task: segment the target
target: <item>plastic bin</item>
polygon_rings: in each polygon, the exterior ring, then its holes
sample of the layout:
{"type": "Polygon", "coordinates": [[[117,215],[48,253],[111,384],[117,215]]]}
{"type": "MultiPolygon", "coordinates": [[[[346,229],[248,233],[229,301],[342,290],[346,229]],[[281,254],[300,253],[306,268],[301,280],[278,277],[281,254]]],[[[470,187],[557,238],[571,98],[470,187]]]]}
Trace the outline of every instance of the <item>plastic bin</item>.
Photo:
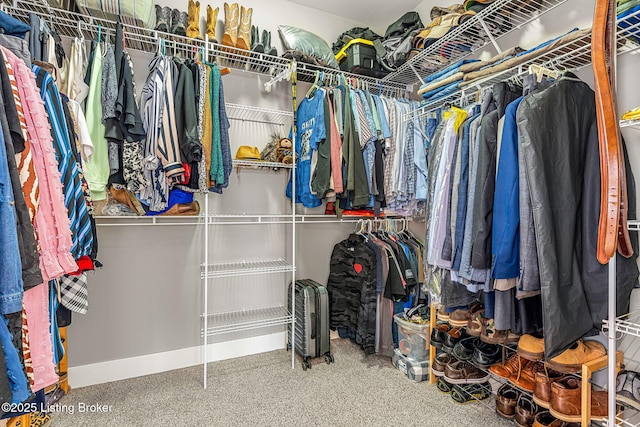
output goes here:
{"type": "Polygon", "coordinates": [[[404,355],[418,362],[428,361],[429,357],[429,338],[430,340],[429,324],[419,324],[410,322],[403,319],[400,315],[397,314],[393,316],[397,325],[398,333],[398,343],[400,352],[404,355]]]}
{"type": "Polygon", "coordinates": [[[416,361],[402,354],[399,349],[395,349],[392,358],[392,362],[395,367],[406,375],[411,380],[415,382],[421,382],[429,379],[429,360],[421,361],[416,361]]]}
{"type": "Polygon", "coordinates": [[[341,70],[357,74],[378,78],[384,77],[388,72],[384,70],[382,66],[377,59],[376,55],[376,51],[371,41],[364,39],[354,39],[345,45],[336,55],[341,70]]]}

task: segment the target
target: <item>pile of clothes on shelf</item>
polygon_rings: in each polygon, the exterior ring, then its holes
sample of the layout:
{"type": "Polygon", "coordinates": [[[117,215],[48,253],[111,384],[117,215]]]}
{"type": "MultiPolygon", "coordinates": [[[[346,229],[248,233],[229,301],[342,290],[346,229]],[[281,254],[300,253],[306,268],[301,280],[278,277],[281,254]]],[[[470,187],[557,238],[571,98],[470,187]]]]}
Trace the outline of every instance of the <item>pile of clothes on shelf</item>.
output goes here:
{"type": "Polygon", "coordinates": [[[432,102],[446,97],[459,90],[472,85],[490,76],[496,75],[513,69],[519,65],[545,53],[589,35],[590,29],[579,30],[574,29],[565,34],[542,43],[530,49],[525,50],[517,46],[504,51],[485,61],[470,59],[463,59],[437,72],[426,77],[418,92],[424,100],[432,102]]]}

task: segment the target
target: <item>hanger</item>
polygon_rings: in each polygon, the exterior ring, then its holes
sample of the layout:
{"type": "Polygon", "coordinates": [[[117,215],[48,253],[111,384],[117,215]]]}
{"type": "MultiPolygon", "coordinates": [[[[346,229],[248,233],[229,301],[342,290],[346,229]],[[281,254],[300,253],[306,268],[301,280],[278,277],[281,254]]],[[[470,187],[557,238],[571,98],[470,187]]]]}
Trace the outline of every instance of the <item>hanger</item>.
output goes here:
{"type": "Polygon", "coordinates": [[[320,72],[321,71],[316,71],[315,80],[311,87],[308,91],[305,97],[307,98],[311,98],[315,92],[315,90],[319,88],[320,72]]]}
{"type": "MultiPolygon", "coordinates": [[[[542,82],[542,78],[546,76],[553,79],[557,79],[562,73],[554,67],[554,69],[549,69],[537,64],[531,64],[528,69],[529,74],[535,75],[538,83],[542,82]]],[[[553,62],[552,60],[550,66],[554,66],[553,62]]]]}

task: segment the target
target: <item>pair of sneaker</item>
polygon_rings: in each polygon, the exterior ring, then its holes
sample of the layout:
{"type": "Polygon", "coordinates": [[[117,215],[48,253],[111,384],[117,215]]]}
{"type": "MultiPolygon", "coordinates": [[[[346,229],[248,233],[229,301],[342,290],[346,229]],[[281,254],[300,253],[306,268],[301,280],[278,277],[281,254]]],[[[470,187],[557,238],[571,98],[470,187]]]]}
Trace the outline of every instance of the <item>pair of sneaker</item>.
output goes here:
{"type": "Polygon", "coordinates": [[[617,376],[616,385],[616,398],[618,401],[634,408],[640,410],[640,373],[635,371],[621,370],[617,376]]]}
{"type": "Polygon", "coordinates": [[[490,397],[492,388],[489,382],[486,382],[474,384],[452,384],[448,382],[442,377],[440,377],[437,382],[437,386],[438,390],[444,393],[450,394],[453,400],[457,403],[466,403],[484,400],[490,397]]]}

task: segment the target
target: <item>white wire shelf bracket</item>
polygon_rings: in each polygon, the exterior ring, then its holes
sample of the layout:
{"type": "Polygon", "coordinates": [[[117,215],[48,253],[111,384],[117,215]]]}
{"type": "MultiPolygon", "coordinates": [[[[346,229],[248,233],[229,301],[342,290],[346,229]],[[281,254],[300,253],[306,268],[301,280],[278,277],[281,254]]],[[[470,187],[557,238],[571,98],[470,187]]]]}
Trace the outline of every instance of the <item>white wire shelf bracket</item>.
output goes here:
{"type": "Polygon", "coordinates": [[[636,337],[640,337],[640,310],[636,310],[636,311],[620,316],[615,319],[614,326],[615,327],[611,328],[611,324],[607,319],[603,320],[603,324],[602,329],[605,334],[613,329],[614,332],[620,333],[636,337]]]}
{"type": "MultiPolygon", "coordinates": [[[[292,316],[283,304],[278,306],[254,309],[249,309],[238,311],[213,314],[207,314],[208,324],[206,331],[208,336],[254,329],[281,325],[290,324],[292,320],[292,316]]],[[[201,329],[201,335],[204,335],[205,331],[201,329]]]]}
{"type": "Polygon", "coordinates": [[[231,120],[236,120],[244,122],[253,122],[262,124],[266,124],[284,126],[290,125],[293,118],[293,112],[290,110],[286,111],[252,106],[228,103],[225,105],[228,117],[231,120]]]}
{"type": "MultiPolygon", "coordinates": [[[[535,56],[523,62],[516,67],[502,71],[472,82],[448,96],[431,102],[426,101],[418,108],[405,114],[405,120],[427,115],[446,104],[467,100],[478,93],[484,88],[490,87],[496,83],[511,79],[519,82],[524,75],[528,73],[528,67],[534,63],[546,68],[561,70],[579,70],[591,64],[591,34],[589,33],[583,36],[548,51],[535,56]]],[[[618,21],[617,35],[618,43],[618,55],[636,51],[640,48],[640,23],[636,22],[640,16],[640,10],[618,21]],[[619,26],[625,22],[629,25],[625,28],[619,26]]]]}
{"type": "MultiPolygon", "coordinates": [[[[207,57],[203,60],[240,71],[258,74],[274,76],[289,68],[290,60],[283,58],[255,52],[247,51],[214,43],[207,40],[194,39],[169,33],[165,33],[131,24],[129,19],[122,23],[126,48],[154,54],[158,51],[160,39],[165,40],[166,54],[193,57],[207,51],[207,57]]],[[[44,1],[40,2],[25,0],[2,0],[0,6],[3,11],[27,23],[29,22],[29,12],[35,13],[42,18],[47,25],[61,36],[82,38],[90,40],[97,39],[99,31],[103,40],[113,40],[115,33],[116,21],[101,17],[86,15],[52,7],[44,1]]]]}
{"type": "MultiPolygon", "coordinates": [[[[211,278],[234,277],[239,276],[265,274],[286,273],[294,271],[294,267],[289,263],[283,259],[275,260],[247,261],[238,262],[218,263],[200,266],[203,270],[207,267],[208,275],[211,278]]],[[[205,271],[201,272],[201,278],[205,278],[205,271]]]]}
{"type": "Polygon", "coordinates": [[[518,29],[565,2],[567,0],[533,0],[525,2],[514,0],[497,0],[489,6],[425,48],[392,73],[386,76],[384,80],[410,84],[414,83],[421,84],[425,76],[436,72],[450,64],[471,55],[476,51],[491,43],[499,53],[502,50],[498,44],[500,38],[518,29]]]}

